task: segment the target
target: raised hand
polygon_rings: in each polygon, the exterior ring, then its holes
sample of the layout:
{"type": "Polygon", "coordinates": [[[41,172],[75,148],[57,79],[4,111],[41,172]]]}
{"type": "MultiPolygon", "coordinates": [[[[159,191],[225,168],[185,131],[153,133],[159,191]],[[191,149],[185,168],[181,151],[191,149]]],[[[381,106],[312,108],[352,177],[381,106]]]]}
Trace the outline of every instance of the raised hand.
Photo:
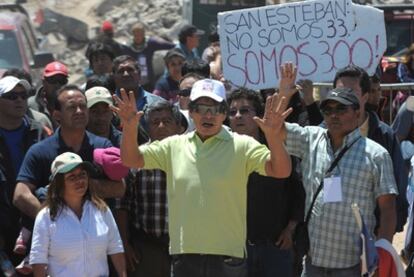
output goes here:
{"type": "Polygon", "coordinates": [[[136,106],[136,101],[134,93],[131,91],[127,94],[125,90],[121,88],[120,92],[121,94],[121,98],[116,95],[112,96],[117,106],[111,106],[112,111],[116,113],[119,117],[123,126],[127,125],[134,124],[138,126],[140,118],[143,114],[142,110],[138,112],[136,106]]]}
{"type": "Polygon", "coordinates": [[[297,92],[297,87],[296,89],[295,82],[297,73],[297,69],[295,65],[291,62],[287,62],[280,66],[280,78],[281,76],[279,83],[279,94],[286,97],[288,101],[289,101],[292,96],[297,92]]]}
{"type": "Polygon", "coordinates": [[[301,90],[303,94],[302,96],[306,105],[309,105],[315,102],[314,100],[313,93],[313,83],[311,80],[307,79],[303,79],[298,81],[297,80],[297,84],[300,91],[301,90]]]}
{"type": "Polygon", "coordinates": [[[254,117],[254,119],[265,135],[267,139],[267,137],[279,136],[279,135],[284,124],[286,119],[293,110],[292,108],[286,109],[288,104],[285,97],[277,94],[273,94],[275,95],[269,96],[266,100],[265,111],[262,119],[258,117],[254,117]]]}

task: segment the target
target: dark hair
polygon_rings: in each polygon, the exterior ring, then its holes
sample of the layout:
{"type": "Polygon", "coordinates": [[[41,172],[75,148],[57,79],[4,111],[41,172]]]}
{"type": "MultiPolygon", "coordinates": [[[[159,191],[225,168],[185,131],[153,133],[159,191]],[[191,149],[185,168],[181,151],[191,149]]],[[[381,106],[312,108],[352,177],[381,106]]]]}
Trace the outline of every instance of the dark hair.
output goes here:
{"type": "Polygon", "coordinates": [[[370,92],[371,85],[368,73],[363,69],[355,65],[350,65],[343,68],[339,69],[336,73],[333,83],[333,87],[336,88],[337,82],[339,78],[345,77],[358,78],[359,80],[359,84],[361,88],[363,94],[370,92]]]}
{"type": "Polygon", "coordinates": [[[114,60],[115,57],[113,49],[111,46],[105,43],[101,42],[94,42],[90,44],[87,49],[85,55],[89,61],[90,67],[92,67],[92,59],[96,56],[100,54],[103,54],[109,56],[111,60],[114,60]]]}
{"type": "Polygon", "coordinates": [[[171,112],[175,122],[179,125],[181,124],[182,116],[181,112],[179,110],[178,106],[174,105],[168,101],[164,100],[159,100],[154,102],[149,105],[146,105],[144,109],[144,119],[147,123],[148,127],[149,125],[149,119],[152,112],[157,112],[165,110],[171,112]]]}
{"type": "Polygon", "coordinates": [[[140,72],[140,68],[139,64],[136,59],[131,56],[127,55],[123,55],[116,57],[113,61],[113,72],[116,72],[120,65],[121,64],[128,61],[131,61],[134,66],[136,70],[140,72]]]}
{"type": "MultiPolygon", "coordinates": [[[[50,215],[52,221],[55,221],[57,216],[60,214],[66,204],[64,198],[64,181],[65,183],[64,176],[66,175],[59,172],[51,182],[48,189],[47,194],[46,200],[44,206],[49,207],[49,211],[50,215]]],[[[93,187],[88,184],[88,189],[87,190],[84,196],[84,200],[88,200],[92,202],[99,210],[104,211],[108,208],[106,204],[100,197],[98,197],[93,187]]],[[[89,172],[88,173],[88,183],[89,183],[89,172]]]]}
{"type": "Polygon", "coordinates": [[[26,81],[32,86],[32,78],[30,74],[26,71],[24,69],[16,68],[13,68],[6,70],[3,75],[3,77],[10,76],[17,77],[15,78],[27,80],[26,81]]]}
{"type": "Polygon", "coordinates": [[[93,87],[99,86],[107,88],[111,93],[114,93],[116,89],[116,87],[114,79],[112,74],[97,75],[95,74],[93,75],[91,75],[87,80],[86,84],[85,91],[93,87]]]}
{"type": "Polygon", "coordinates": [[[55,110],[60,111],[62,107],[62,104],[59,99],[59,96],[65,92],[65,91],[74,90],[79,91],[85,98],[86,100],[86,97],[82,91],[77,85],[69,84],[67,85],[65,85],[59,89],[56,93],[56,97],[55,99],[54,106],[55,110]]]}
{"type": "Polygon", "coordinates": [[[381,82],[381,80],[379,76],[377,75],[379,74],[375,74],[371,76],[370,79],[371,82],[376,84],[381,82]]]}
{"type": "Polygon", "coordinates": [[[259,92],[245,88],[240,88],[231,92],[227,99],[227,102],[229,106],[231,105],[232,101],[238,100],[241,99],[245,99],[251,102],[256,112],[256,115],[260,117],[263,116],[264,112],[264,106],[262,97],[259,92]]]}
{"type": "Polygon", "coordinates": [[[188,78],[193,78],[197,80],[197,81],[200,80],[204,79],[204,77],[199,75],[199,74],[192,72],[186,74],[180,79],[179,83],[180,85],[183,81],[184,80],[188,78]]]}
{"type": "Polygon", "coordinates": [[[210,67],[208,63],[202,60],[196,59],[197,60],[188,61],[184,62],[183,67],[182,65],[181,72],[182,76],[184,76],[189,73],[195,73],[205,78],[210,78],[210,67]]]}
{"type": "Polygon", "coordinates": [[[208,42],[210,43],[219,42],[219,35],[217,31],[214,31],[210,33],[208,37],[208,42]]]}
{"type": "Polygon", "coordinates": [[[187,39],[187,37],[191,36],[195,33],[197,32],[197,28],[195,26],[191,25],[184,25],[179,32],[178,37],[179,41],[181,44],[185,44],[187,39]]]}

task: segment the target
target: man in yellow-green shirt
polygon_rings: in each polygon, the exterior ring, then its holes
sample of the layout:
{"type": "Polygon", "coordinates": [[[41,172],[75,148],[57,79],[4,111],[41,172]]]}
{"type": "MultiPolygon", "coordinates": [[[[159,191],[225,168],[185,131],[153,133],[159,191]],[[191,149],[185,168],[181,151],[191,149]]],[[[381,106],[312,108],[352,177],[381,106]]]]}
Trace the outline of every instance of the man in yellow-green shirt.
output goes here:
{"type": "Polygon", "coordinates": [[[291,169],[290,158],[285,149],[279,134],[284,120],[291,111],[284,111],[284,100],[272,95],[267,101],[264,119],[255,118],[256,123],[260,126],[268,141],[269,149],[252,138],[234,133],[223,126],[227,111],[224,86],[221,82],[209,79],[205,79],[196,82],[191,90],[189,110],[195,125],[196,131],[183,135],[175,136],[143,146],[138,147],[136,139],[137,125],[143,112],[137,112],[133,94],[121,91],[122,99],[116,98],[118,106],[112,109],[117,112],[123,123],[123,136],[121,146],[121,154],[124,165],[148,169],[158,168],[166,172],[169,215],[170,252],[173,256],[173,273],[175,277],[199,276],[230,277],[247,275],[244,250],[246,231],[246,187],[249,174],[254,171],[264,175],[282,178],[289,176],[291,169]]]}

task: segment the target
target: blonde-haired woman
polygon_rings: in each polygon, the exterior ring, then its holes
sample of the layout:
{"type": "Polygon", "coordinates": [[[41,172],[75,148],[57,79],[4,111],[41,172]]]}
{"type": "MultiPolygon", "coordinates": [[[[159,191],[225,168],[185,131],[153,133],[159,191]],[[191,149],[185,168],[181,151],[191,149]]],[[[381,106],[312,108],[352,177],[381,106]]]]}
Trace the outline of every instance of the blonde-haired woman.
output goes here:
{"type": "Polygon", "coordinates": [[[40,211],[36,218],[33,235],[30,259],[35,277],[54,276],[85,277],[109,276],[107,258],[108,254],[119,276],[126,277],[126,269],[123,246],[115,221],[110,210],[102,199],[97,196],[89,185],[89,175],[93,167],[90,163],[82,161],[81,157],[71,152],[67,152],[56,157],[52,164],[50,182],[45,208],[40,211]]]}

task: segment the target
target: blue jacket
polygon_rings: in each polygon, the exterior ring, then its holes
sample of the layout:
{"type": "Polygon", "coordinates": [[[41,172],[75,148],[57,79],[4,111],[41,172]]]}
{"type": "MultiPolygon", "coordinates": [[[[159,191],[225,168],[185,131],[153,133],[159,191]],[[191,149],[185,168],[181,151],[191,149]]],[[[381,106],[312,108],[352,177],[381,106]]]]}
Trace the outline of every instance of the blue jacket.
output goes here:
{"type": "MultiPolygon", "coordinates": [[[[397,215],[397,224],[396,231],[398,232],[402,231],[407,219],[408,213],[408,203],[406,197],[406,191],[408,183],[408,173],[402,155],[399,142],[394,132],[390,126],[380,120],[376,114],[372,112],[368,112],[369,116],[369,120],[368,122],[369,126],[368,137],[383,146],[389,153],[392,159],[395,178],[399,194],[396,199],[397,215]]],[[[376,215],[378,216],[378,211],[376,211],[376,215]]]]}

